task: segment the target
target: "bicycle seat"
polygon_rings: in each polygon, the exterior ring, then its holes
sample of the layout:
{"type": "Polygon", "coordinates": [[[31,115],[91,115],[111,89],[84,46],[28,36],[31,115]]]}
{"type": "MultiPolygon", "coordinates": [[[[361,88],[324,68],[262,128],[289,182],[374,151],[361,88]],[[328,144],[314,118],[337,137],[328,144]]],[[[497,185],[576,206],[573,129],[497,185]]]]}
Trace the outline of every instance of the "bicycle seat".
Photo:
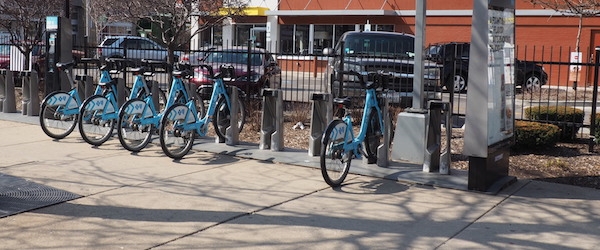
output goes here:
{"type": "Polygon", "coordinates": [[[176,70],[172,72],[173,76],[177,78],[186,78],[190,76],[192,74],[187,70],[176,70]]]}
{"type": "Polygon", "coordinates": [[[139,67],[131,69],[131,72],[135,75],[144,74],[146,72],[146,68],[142,66],[143,67],[139,67]]]}
{"type": "Polygon", "coordinates": [[[334,104],[342,105],[347,108],[352,108],[352,102],[350,97],[342,97],[340,98],[334,98],[333,101],[334,104]]]}
{"type": "Polygon", "coordinates": [[[75,62],[73,61],[69,62],[60,62],[56,63],[56,66],[57,68],[62,70],[63,69],[73,67],[75,64],[75,62]]]}

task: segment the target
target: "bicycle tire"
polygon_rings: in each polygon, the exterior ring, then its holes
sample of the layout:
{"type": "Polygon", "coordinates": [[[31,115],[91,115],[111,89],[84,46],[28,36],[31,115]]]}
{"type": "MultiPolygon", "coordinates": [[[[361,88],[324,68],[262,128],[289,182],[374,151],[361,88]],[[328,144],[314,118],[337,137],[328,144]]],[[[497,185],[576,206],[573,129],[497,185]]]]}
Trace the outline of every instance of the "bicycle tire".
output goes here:
{"type": "Polygon", "coordinates": [[[145,148],[151,140],[154,129],[154,124],[149,124],[142,125],[138,123],[141,118],[148,117],[148,113],[143,112],[150,112],[150,116],[153,114],[147,109],[145,101],[136,97],[134,99],[128,100],[122,107],[119,112],[119,117],[117,123],[117,132],[120,143],[126,149],[132,152],[138,152],[145,148]]]}
{"type": "MultiPolygon", "coordinates": [[[[215,132],[219,138],[224,139],[226,136],[226,129],[230,126],[230,122],[231,118],[230,109],[227,104],[224,97],[220,97],[217,102],[215,113],[213,121],[213,125],[215,129],[215,132]]],[[[245,105],[241,98],[238,98],[238,131],[241,132],[245,123],[246,113],[245,105]]]]}
{"type": "Polygon", "coordinates": [[[347,127],[348,125],[341,120],[334,120],[329,124],[324,133],[321,147],[320,164],[322,176],[326,183],[332,187],[339,187],[345,179],[349,171],[353,155],[352,150],[345,154],[343,149],[346,144],[351,142],[352,136],[347,135],[348,131],[347,127]]]}
{"type": "Polygon", "coordinates": [[[78,113],[71,115],[65,116],[62,110],[69,109],[78,109],[79,105],[73,102],[74,107],[68,107],[66,106],[69,101],[76,101],[70,97],[69,93],[62,91],[58,91],[50,94],[42,101],[39,118],[41,128],[45,134],[54,139],[62,139],[69,135],[76,127],[78,120],[78,113]],[[57,101],[63,98],[68,95],[67,101],[57,101]]]}
{"type": "Polygon", "coordinates": [[[184,131],[180,130],[179,125],[182,124],[195,123],[197,118],[195,115],[189,115],[189,110],[187,106],[182,104],[175,104],[166,110],[161,120],[159,135],[161,147],[164,153],[171,158],[176,159],[180,159],[188,153],[193,146],[195,135],[195,129],[184,131]]]}
{"type": "Polygon", "coordinates": [[[82,104],[79,115],[79,130],[84,141],[94,146],[100,146],[111,137],[116,123],[116,119],[102,120],[99,117],[105,112],[104,107],[100,109],[96,107],[97,103],[111,102],[104,96],[100,95],[95,95],[85,100],[82,104]]]}
{"type": "Polygon", "coordinates": [[[369,164],[377,162],[377,157],[378,149],[382,142],[383,136],[380,126],[379,120],[379,116],[375,108],[371,108],[371,111],[368,120],[368,125],[365,138],[363,142],[363,146],[365,150],[366,156],[369,164]]]}

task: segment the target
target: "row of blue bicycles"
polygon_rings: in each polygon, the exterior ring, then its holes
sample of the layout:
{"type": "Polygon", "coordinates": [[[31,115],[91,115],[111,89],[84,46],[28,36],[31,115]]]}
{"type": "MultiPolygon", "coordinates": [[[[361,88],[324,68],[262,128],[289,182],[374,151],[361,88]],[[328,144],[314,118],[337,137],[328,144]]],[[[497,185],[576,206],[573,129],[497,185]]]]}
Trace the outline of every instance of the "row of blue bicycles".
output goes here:
{"type": "MultiPolygon", "coordinates": [[[[153,88],[145,78],[153,75],[153,71],[145,67],[131,69],[135,79],[132,88],[118,87],[119,82],[112,79],[110,74],[117,74],[124,70],[124,64],[109,60],[100,67],[100,77],[94,94],[82,101],[70,73],[75,63],[58,63],[56,67],[65,72],[72,88],[69,92],[59,91],[50,94],[42,101],[40,115],[40,125],[46,134],[55,139],[61,139],[67,136],[78,126],[82,138],[91,145],[99,146],[108,140],[114,133],[115,129],[122,146],[129,151],[137,152],[145,148],[152,139],[153,135],[158,134],[161,147],[165,154],[174,159],[179,159],[185,156],[193,146],[196,136],[207,136],[209,124],[213,123],[215,133],[221,140],[225,140],[227,128],[231,126],[232,117],[239,132],[244,127],[246,111],[242,98],[238,98],[237,108],[232,108],[231,88],[227,88],[220,74],[215,74],[209,65],[197,65],[213,79],[209,98],[202,100],[201,95],[191,95],[183,81],[193,73],[192,66],[180,67],[172,71],[173,79],[167,95],[157,85],[153,88]],[[123,105],[118,105],[119,90],[126,92],[127,99],[123,105]],[[237,110],[236,114],[231,114],[231,110],[237,110]]],[[[369,164],[377,161],[378,150],[384,140],[385,131],[392,125],[387,123],[381,105],[381,90],[385,90],[389,77],[385,74],[363,75],[357,72],[341,72],[360,82],[366,91],[360,126],[356,136],[351,113],[353,101],[349,98],[334,98],[333,103],[336,107],[335,118],[329,124],[323,134],[320,161],[321,172],[326,183],[333,187],[340,186],[346,177],[353,159],[367,158],[369,164]]],[[[201,86],[195,91],[205,93],[206,86],[201,86]]]]}
{"type": "MultiPolygon", "coordinates": [[[[231,90],[226,86],[219,73],[215,74],[210,65],[195,65],[213,79],[213,84],[209,86],[200,86],[196,91],[202,88],[212,88],[210,97],[206,100],[189,90],[184,80],[195,74],[191,65],[177,65],[172,72],[172,82],[167,94],[157,86],[152,87],[156,82],[146,80],[154,74],[154,67],[146,66],[130,69],[135,79],[131,88],[118,85],[123,83],[113,79],[112,75],[119,74],[127,68],[128,62],[121,59],[106,59],[102,64],[96,59],[90,59],[85,62],[96,62],[99,66],[100,76],[93,95],[82,100],[80,93],[80,88],[76,87],[71,72],[75,64],[74,62],[60,63],[56,65],[59,70],[64,71],[71,86],[71,91],[56,91],[46,96],[42,102],[39,117],[42,130],[50,137],[56,139],[66,138],[77,126],[84,141],[95,146],[100,146],[116,133],[122,146],[129,151],[138,152],[145,148],[152,140],[154,135],[158,134],[161,147],[165,154],[174,159],[179,159],[185,156],[191,149],[197,136],[205,136],[208,132],[209,124],[213,124],[215,133],[221,140],[225,139],[227,129],[231,124],[232,115],[236,115],[237,128],[240,132],[245,122],[246,110],[241,98],[237,98],[237,113],[231,115],[232,105],[231,90]],[[119,94],[126,96],[124,104],[119,105],[119,94]]],[[[142,60],[143,65],[152,65],[153,62],[142,60]]]]}

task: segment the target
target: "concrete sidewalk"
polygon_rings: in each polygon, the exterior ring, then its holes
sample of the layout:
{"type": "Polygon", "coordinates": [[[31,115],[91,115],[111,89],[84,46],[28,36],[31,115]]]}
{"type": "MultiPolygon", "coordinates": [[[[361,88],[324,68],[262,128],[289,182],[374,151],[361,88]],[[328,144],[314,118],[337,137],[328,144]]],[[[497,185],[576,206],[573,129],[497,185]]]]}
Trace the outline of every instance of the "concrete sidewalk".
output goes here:
{"type": "Polygon", "coordinates": [[[410,167],[393,165],[385,169],[361,165],[362,173],[350,175],[341,188],[333,190],[325,184],[311,157],[301,150],[287,150],[283,152],[258,151],[250,144],[227,147],[207,140],[196,145],[191,153],[180,161],[174,161],[164,155],[156,143],[135,155],[123,149],[115,138],[96,148],[84,143],[77,132],[60,141],[51,140],[40,129],[36,117],[0,113],[0,225],[1,249],[146,249],[150,248],[167,249],[404,249],[593,249],[600,245],[600,194],[598,190],[558,184],[521,180],[495,195],[466,191],[460,171],[449,177],[423,173],[410,167]]]}

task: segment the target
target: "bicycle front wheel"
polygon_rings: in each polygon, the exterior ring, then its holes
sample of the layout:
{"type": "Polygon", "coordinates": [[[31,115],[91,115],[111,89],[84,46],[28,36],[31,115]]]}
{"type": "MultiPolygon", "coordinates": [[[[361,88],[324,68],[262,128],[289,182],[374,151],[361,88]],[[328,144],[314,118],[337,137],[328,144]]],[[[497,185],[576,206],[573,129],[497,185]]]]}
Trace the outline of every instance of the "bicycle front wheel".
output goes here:
{"type": "Polygon", "coordinates": [[[95,146],[100,146],[109,139],[112,135],[113,130],[115,126],[116,119],[107,119],[105,115],[116,112],[115,109],[106,97],[99,95],[95,95],[85,100],[81,107],[79,115],[79,130],[83,139],[88,143],[95,146]]]}
{"type": "Polygon", "coordinates": [[[161,147],[164,153],[171,158],[176,159],[180,159],[188,153],[192,147],[194,142],[195,130],[191,129],[189,130],[185,130],[182,125],[191,123],[195,123],[197,118],[195,114],[190,114],[190,110],[186,105],[180,104],[175,104],[166,110],[161,120],[159,135],[161,147]]]}
{"type": "Polygon", "coordinates": [[[348,125],[341,120],[335,120],[326,128],[323,138],[320,159],[321,173],[326,183],[332,187],[340,186],[348,174],[353,155],[351,150],[346,152],[344,148],[346,144],[351,143],[352,136],[348,135],[349,132],[347,128],[348,125]]]}
{"type": "Polygon", "coordinates": [[[40,125],[45,134],[54,139],[62,139],[69,135],[74,129],[77,123],[78,117],[78,113],[79,105],[76,100],[70,96],[67,92],[59,91],[60,92],[55,92],[47,96],[42,102],[39,119],[40,119],[40,125]],[[72,114],[65,114],[65,111],[66,111],[72,114]]]}
{"type": "Polygon", "coordinates": [[[153,124],[141,124],[141,119],[148,117],[152,117],[152,113],[149,109],[144,100],[136,98],[127,101],[120,110],[117,125],[118,138],[122,146],[126,149],[133,152],[138,152],[147,146],[147,145],[151,140],[152,133],[154,129],[153,124]]]}
{"type": "MultiPolygon", "coordinates": [[[[230,107],[228,106],[225,98],[221,97],[217,102],[216,110],[215,114],[215,118],[213,121],[214,128],[216,133],[219,138],[225,138],[226,134],[226,129],[230,126],[231,120],[231,116],[230,107]]],[[[238,104],[237,121],[238,131],[241,132],[245,123],[246,111],[245,106],[241,98],[238,98],[238,104]]]]}

